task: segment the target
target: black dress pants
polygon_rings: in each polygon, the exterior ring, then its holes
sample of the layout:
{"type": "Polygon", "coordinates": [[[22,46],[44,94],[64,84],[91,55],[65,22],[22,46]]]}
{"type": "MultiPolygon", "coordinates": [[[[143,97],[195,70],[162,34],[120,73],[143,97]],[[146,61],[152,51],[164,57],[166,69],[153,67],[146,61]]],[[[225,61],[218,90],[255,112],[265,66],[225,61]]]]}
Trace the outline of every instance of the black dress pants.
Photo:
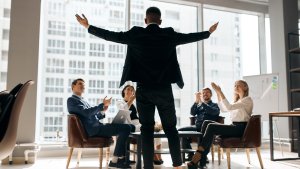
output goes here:
{"type": "Polygon", "coordinates": [[[171,85],[145,85],[137,83],[136,98],[137,107],[139,114],[139,118],[141,125],[142,148],[142,152],[144,163],[144,169],[153,169],[154,142],[154,127],[155,121],[154,117],[155,113],[155,108],[157,108],[165,134],[168,139],[169,147],[172,160],[174,166],[181,166],[182,162],[180,148],[180,143],[176,126],[177,121],[176,114],[172,89],[171,85]]]}

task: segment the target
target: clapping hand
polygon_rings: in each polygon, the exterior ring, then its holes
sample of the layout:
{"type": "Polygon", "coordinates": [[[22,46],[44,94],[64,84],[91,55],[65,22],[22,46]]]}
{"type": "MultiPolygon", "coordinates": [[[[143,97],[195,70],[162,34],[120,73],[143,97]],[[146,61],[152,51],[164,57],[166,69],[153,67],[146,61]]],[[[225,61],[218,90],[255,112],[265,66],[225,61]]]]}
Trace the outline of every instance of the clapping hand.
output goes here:
{"type": "Polygon", "coordinates": [[[202,95],[202,93],[201,92],[197,92],[196,94],[195,92],[196,98],[196,99],[195,103],[200,104],[201,104],[202,100],[201,101],[202,95]]]}
{"type": "Polygon", "coordinates": [[[213,81],[211,84],[211,85],[214,90],[218,93],[222,92],[221,91],[221,90],[220,86],[216,85],[213,81]]]}
{"type": "Polygon", "coordinates": [[[88,28],[89,25],[88,20],[85,16],[86,15],[82,14],[82,17],[77,14],[75,15],[78,22],[86,28],[88,28]]]}
{"type": "Polygon", "coordinates": [[[109,108],[107,107],[111,104],[112,96],[110,99],[106,99],[107,97],[106,95],[105,98],[103,100],[104,107],[103,105],[104,109],[102,110],[105,111],[109,108]]]}

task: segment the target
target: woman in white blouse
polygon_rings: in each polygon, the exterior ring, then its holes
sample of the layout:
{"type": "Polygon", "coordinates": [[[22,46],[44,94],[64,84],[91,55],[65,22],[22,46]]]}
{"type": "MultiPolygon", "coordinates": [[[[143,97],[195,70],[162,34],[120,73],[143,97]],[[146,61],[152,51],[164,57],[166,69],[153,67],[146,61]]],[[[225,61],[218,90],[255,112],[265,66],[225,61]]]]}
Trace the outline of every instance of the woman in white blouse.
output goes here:
{"type": "Polygon", "coordinates": [[[212,87],[215,91],[217,95],[218,99],[218,104],[222,112],[230,112],[230,116],[232,123],[231,125],[227,125],[209,121],[205,121],[202,127],[202,131],[203,136],[202,140],[199,144],[197,151],[193,157],[192,161],[188,163],[188,169],[196,169],[198,161],[200,160],[200,168],[204,168],[206,159],[202,158],[206,156],[209,152],[210,147],[213,141],[214,135],[219,135],[233,137],[241,137],[243,134],[248,121],[249,121],[253,108],[253,102],[252,98],[248,96],[249,94],[249,88],[247,83],[243,80],[239,80],[235,82],[234,91],[234,101],[231,105],[224,95],[220,87],[214,83],[211,83],[212,87]]]}
{"type": "MultiPolygon", "coordinates": [[[[135,131],[137,132],[141,131],[140,130],[141,125],[139,121],[138,114],[137,110],[134,104],[134,101],[136,97],[135,95],[135,91],[134,87],[130,85],[126,85],[123,89],[121,93],[121,94],[123,98],[122,100],[117,101],[117,108],[120,110],[130,110],[131,112],[130,114],[131,122],[135,127],[135,131]]],[[[163,164],[163,161],[160,154],[154,154],[154,164],[159,165],[163,164]]],[[[155,138],[154,141],[155,149],[161,149],[161,139],[159,138],[155,138]]],[[[155,131],[157,131],[161,130],[160,124],[155,126],[155,131]]]]}

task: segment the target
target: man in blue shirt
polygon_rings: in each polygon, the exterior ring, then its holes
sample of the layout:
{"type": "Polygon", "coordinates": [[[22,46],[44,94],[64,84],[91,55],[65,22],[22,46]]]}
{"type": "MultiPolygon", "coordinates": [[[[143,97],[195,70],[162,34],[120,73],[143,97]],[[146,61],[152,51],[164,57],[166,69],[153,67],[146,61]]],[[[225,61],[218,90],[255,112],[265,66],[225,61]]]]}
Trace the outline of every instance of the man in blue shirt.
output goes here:
{"type": "Polygon", "coordinates": [[[135,126],[128,124],[105,124],[100,121],[101,119],[105,118],[105,112],[108,108],[111,102],[111,98],[109,99],[104,98],[103,102],[96,106],[92,107],[82,96],[85,89],[85,83],[83,79],[77,79],[72,82],[72,87],[73,95],[67,99],[67,104],[68,110],[70,114],[76,114],[79,118],[83,124],[86,131],[89,137],[98,136],[106,137],[117,136],[116,146],[114,152],[112,159],[109,164],[109,168],[125,168],[123,169],[131,168],[129,164],[125,159],[126,147],[126,142],[131,131],[135,130],[135,126]]]}
{"type": "MultiPolygon", "coordinates": [[[[197,92],[196,95],[196,99],[194,104],[192,105],[190,114],[193,116],[197,116],[196,117],[195,125],[191,126],[189,126],[178,129],[178,131],[196,131],[200,132],[201,130],[202,125],[205,120],[211,120],[215,121],[217,120],[220,113],[220,110],[217,104],[212,102],[211,98],[212,96],[212,92],[210,88],[203,88],[201,92],[197,92]]],[[[182,143],[182,148],[187,149],[192,149],[191,145],[191,138],[183,138],[182,143]]],[[[193,152],[188,154],[188,159],[186,160],[190,161],[193,156],[193,152]]]]}

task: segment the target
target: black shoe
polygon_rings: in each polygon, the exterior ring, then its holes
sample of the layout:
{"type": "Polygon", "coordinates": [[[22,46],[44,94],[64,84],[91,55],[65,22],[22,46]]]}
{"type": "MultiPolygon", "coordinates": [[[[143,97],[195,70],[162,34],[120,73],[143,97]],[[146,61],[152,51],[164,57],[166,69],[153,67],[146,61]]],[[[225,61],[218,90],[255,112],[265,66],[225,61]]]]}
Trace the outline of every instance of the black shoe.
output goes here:
{"type": "Polygon", "coordinates": [[[137,162],[135,161],[129,160],[129,164],[132,165],[130,164],[135,164],[137,162]]]}
{"type": "Polygon", "coordinates": [[[153,160],[153,162],[155,165],[159,165],[163,164],[163,161],[161,160],[153,160]]]}
{"type": "Polygon", "coordinates": [[[114,162],[110,161],[108,167],[109,168],[117,168],[117,163],[112,163],[114,162]]]}
{"type": "Polygon", "coordinates": [[[198,167],[198,165],[193,163],[191,160],[187,165],[188,169],[197,169],[198,167]]]}
{"type": "Polygon", "coordinates": [[[111,160],[108,166],[108,168],[118,168],[127,169],[131,169],[131,166],[125,162],[125,158],[123,159],[118,159],[117,163],[113,163],[111,160]]]}

